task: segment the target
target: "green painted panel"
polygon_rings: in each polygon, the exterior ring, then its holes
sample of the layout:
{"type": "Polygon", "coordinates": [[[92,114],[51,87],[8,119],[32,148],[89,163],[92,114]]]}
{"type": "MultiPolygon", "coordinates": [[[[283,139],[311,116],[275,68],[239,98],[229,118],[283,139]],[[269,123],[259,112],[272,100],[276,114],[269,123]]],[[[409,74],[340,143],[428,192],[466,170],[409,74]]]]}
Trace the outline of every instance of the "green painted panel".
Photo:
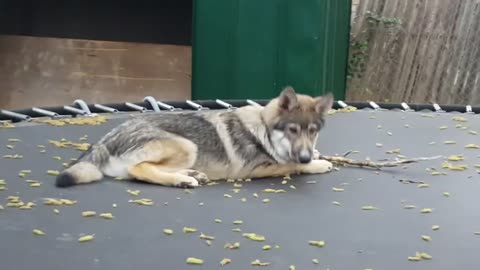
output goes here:
{"type": "Polygon", "coordinates": [[[332,91],[337,99],[344,99],[346,77],[346,71],[350,25],[351,0],[304,0],[300,1],[282,0],[259,1],[255,0],[194,0],[193,63],[192,90],[193,99],[247,99],[274,98],[285,85],[292,85],[298,92],[314,95],[318,95],[332,91]]]}

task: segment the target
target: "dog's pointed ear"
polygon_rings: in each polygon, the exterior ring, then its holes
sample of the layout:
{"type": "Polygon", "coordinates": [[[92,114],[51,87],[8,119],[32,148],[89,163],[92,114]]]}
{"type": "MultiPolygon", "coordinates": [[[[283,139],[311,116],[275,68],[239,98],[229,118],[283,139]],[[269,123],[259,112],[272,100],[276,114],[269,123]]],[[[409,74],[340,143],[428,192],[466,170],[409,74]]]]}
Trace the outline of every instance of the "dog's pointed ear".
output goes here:
{"type": "Polygon", "coordinates": [[[332,109],[333,104],[334,100],[334,97],[332,93],[327,93],[326,95],[322,96],[316,98],[315,111],[319,114],[324,115],[328,113],[328,111],[332,109]]]}
{"type": "Polygon", "coordinates": [[[282,91],[279,97],[278,103],[280,108],[280,109],[288,111],[292,110],[298,106],[298,100],[296,94],[294,90],[291,86],[286,86],[282,91]]]}

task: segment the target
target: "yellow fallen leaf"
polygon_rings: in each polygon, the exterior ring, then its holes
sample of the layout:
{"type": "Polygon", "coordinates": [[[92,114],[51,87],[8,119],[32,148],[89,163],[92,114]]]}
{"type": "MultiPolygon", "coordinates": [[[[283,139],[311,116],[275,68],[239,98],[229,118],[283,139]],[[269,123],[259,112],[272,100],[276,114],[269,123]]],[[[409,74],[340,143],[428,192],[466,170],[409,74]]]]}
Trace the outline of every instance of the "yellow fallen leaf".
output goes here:
{"type": "Polygon", "coordinates": [[[192,257],[190,257],[186,259],[186,263],[189,264],[200,265],[204,263],[205,262],[201,259],[196,258],[192,257]]]}
{"type": "Polygon", "coordinates": [[[450,170],[455,171],[463,171],[469,168],[468,167],[467,165],[455,165],[457,166],[453,166],[449,167],[450,170]]]}
{"type": "Polygon", "coordinates": [[[105,219],[113,219],[114,217],[112,213],[101,213],[99,216],[105,219]]]}
{"type": "Polygon", "coordinates": [[[37,205],[32,202],[28,202],[28,203],[19,207],[19,209],[25,210],[29,210],[36,206],[37,205]]]}
{"type": "Polygon", "coordinates": [[[451,155],[453,156],[449,156],[448,159],[450,161],[460,161],[464,160],[464,157],[460,155],[451,155]]]}
{"type": "Polygon", "coordinates": [[[66,199],[61,199],[49,198],[45,198],[44,200],[44,204],[47,205],[72,205],[77,203],[77,201],[66,199]]]}
{"type": "Polygon", "coordinates": [[[91,217],[96,215],[96,212],[94,211],[83,211],[82,214],[83,217],[91,217]]]}
{"type": "Polygon", "coordinates": [[[231,259],[225,258],[224,259],[223,258],[221,262],[220,260],[220,265],[223,266],[227,265],[227,264],[231,263],[231,259]]]}
{"type": "Polygon", "coordinates": [[[15,202],[20,200],[21,199],[17,196],[8,196],[7,199],[9,202],[15,202]]]}
{"type": "Polygon", "coordinates": [[[452,120],[460,122],[468,122],[468,120],[466,118],[458,116],[454,117],[452,117],[452,120]]]}
{"type": "Polygon", "coordinates": [[[55,176],[57,176],[61,173],[57,170],[49,170],[48,169],[47,174],[55,176]]]}
{"type": "Polygon", "coordinates": [[[309,245],[320,247],[324,247],[325,245],[325,241],[315,241],[311,240],[313,241],[309,241],[309,245]]]}
{"type": "Polygon", "coordinates": [[[231,244],[233,243],[226,243],[224,246],[225,249],[231,249],[231,250],[235,249],[239,249],[240,247],[240,243],[236,242],[235,243],[231,244]]]}
{"type": "Polygon", "coordinates": [[[419,252],[417,256],[423,259],[429,260],[432,259],[432,256],[427,253],[423,252],[420,253],[419,252]]]}
{"type": "Polygon", "coordinates": [[[60,202],[65,205],[72,205],[77,203],[77,201],[75,201],[67,199],[60,199],[60,202]]]}
{"type": "Polygon", "coordinates": [[[261,261],[257,259],[251,262],[252,267],[253,266],[267,266],[271,264],[268,262],[261,262],[261,261]]]}
{"type": "Polygon", "coordinates": [[[453,165],[450,163],[446,161],[445,160],[442,164],[442,168],[446,168],[453,171],[462,171],[468,169],[468,166],[466,165],[453,165]]]}
{"type": "Polygon", "coordinates": [[[130,203],[134,203],[140,205],[148,206],[152,206],[154,204],[153,200],[145,198],[141,199],[133,200],[129,200],[130,203]]]}
{"type": "Polygon", "coordinates": [[[183,230],[184,233],[192,233],[197,232],[197,229],[196,228],[184,227],[183,230]]]}
{"type": "Polygon", "coordinates": [[[421,236],[423,240],[428,242],[431,241],[431,237],[426,235],[423,235],[421,236]]]}
{"type": "Polygon", "coordinates": [[[128,189],[127,192],[132,195],[135,196],[141,195],[140,194],[140,190],[132,190],[128,189]]]}
{"type": "Polygon", "coordinates": [[[91,235],[87,235],[83,236],[78,239],[79,242],[85,242],[92,241],[94,239],[94,235],[93,234],[91,235]]]}
{"type": "Polygon", "coordinates": [[[207,240],[214,240],[215,238],[215,237],[203,234],[202,232],[201,235],[199,237],[200,239],[207,240]]]}
{"type": "Polygon", "coordinates": [[[480,149],[480,146],[476,144],[469,144],[465,146],[465,148],[470,149],[480,149]]]}
{"type": "Polygon", "coordinates": [[[244,233],[243,236],[249,239],[255,241],[257,241],[261,242],[266,240],[266,238],[264,236],[255,234],[253,233],[244,233]]]}
{"type": "Polygon", "coordinates": [[[45,235],[45,233],[41,230],[37,229],[33,229],[32,232],[36,235],[45,235]]]}

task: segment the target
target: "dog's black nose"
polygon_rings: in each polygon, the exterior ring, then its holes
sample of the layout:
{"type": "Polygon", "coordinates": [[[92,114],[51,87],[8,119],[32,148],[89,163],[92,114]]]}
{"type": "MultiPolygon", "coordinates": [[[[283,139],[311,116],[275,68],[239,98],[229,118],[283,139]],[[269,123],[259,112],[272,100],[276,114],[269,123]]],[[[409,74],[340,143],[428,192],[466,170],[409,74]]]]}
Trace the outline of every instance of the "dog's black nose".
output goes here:
{"type": "Polygon", "coordinates": [[[308,152],[302,152],[301,154],[300,152],[299,158],[299,162],[305,164],[310,162],[312,158],[311,154],[308,152]]]}

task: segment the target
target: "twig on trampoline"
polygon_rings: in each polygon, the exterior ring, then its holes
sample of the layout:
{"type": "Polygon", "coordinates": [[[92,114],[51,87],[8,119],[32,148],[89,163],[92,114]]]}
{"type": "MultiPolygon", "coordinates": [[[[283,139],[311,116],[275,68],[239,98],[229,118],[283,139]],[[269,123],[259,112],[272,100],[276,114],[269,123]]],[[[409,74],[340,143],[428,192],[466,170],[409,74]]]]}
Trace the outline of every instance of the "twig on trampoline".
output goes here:
{"type": "Polygon", "coordinates": [[[347,158],[344,156],[328,156],[319,154],[315,158],[329,161],[338,165],[349,166],[363,167],[370,168],[379,169],[387,167],[396,167],[407,164],[416,163],[422,161],[426,161],[438,159],[443,156],[426,157],[422,157],[409,159],[405,159],[390,161],[380,162],[376,162],[368,160],[355,160],[347,158]]]}

